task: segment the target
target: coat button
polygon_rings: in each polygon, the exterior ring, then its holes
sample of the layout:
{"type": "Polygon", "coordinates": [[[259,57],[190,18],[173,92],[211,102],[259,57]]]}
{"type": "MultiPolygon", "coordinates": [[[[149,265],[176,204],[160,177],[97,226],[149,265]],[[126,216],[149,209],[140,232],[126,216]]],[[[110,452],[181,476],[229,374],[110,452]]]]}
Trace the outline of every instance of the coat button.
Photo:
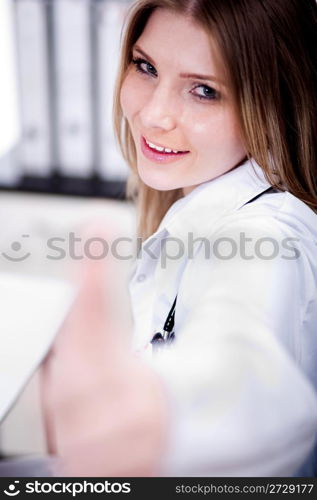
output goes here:
{"type": "Polygon", "coordinates": [[[142,282],[146,279],[146,275],[142,273],[143,274],[140,274],[137,278],[137,282],[141,283],[142,282]]]}

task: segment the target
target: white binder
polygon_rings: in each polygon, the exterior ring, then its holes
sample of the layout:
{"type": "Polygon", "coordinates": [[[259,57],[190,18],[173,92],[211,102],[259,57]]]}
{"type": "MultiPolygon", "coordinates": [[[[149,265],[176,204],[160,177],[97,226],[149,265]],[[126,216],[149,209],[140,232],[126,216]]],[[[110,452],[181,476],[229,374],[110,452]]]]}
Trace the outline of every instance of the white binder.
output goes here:
{"type": "Polygon", "coordinates": [[[20,87],[21,97],[22,132],[23,136],[20,152],[20,160],[24,169],[24,173],[29,175],[44,176],[49,175],[51,168],[51,147],[50,132],[47,57],[47,45],[45,11],[45,3],[41,0],[19,0],[15,2],[16,12],[17,44],[20,87]]]}
{"type": "Polygon", "coordinates": [[[99,139],[100,143],[100,176],[106,180],[126,180],[128,169],[115,142],[112,123],[112,116],[113,96],[115,80],[117,75],[120,49],[120,39],[124,18],[131,1],[128,0],[124,1],[105,0],[101,2],[98,2],[100,11],[98,33],[99,48],[98,52],[99,56],[99,69],[100,107],[99,139]]]}
{"type": "Polygon", "coordinates": [[[0,118],[0,157],[7,153],[17,143],[20,133],[19,112],[18,114],[17,84],[14,31],[13,14],[13,3],[9,0],[1,0],[0,5],[0,107],[1,111],[0,118]]]}
{"type": "Polygon", "coordinates": [[[87,177],[91,175],[93,162],[92,139],[91,75],[90,40],[90,0],[54,0],[54,12],[56,72],[58,162],[61,174],[66,176],[87,177]]]}

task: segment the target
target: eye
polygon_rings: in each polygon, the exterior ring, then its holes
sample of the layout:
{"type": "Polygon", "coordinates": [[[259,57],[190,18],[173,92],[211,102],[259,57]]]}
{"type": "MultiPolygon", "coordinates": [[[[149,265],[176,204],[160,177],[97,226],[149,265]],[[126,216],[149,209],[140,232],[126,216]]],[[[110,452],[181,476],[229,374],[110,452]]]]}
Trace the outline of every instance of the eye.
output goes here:
{"type": "Polygon", "coordinates": [[[198,84],[193,90],[201,89],[203,91],[200,93],[194,93],[192,92],[194,96],[195,96],[202,100],[218,100],[220,97],[220,93],[216,90],[213,88],[206,85],[198,84]]]}
{"type": "Polygon", "coordinates": [[[137,71],[141,73],[150,75],[154,76],[158,76],[156,70],[153,65],[152,65],[147,61],[145,59],[139,58],[133,58],[131,62],[135,65],[137,71]]]}

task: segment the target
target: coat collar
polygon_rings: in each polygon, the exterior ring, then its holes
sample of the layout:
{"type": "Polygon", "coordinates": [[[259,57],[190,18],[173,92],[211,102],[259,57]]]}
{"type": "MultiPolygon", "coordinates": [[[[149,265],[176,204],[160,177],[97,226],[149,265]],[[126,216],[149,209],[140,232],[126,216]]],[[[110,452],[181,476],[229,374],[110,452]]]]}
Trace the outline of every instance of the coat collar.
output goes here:
{"type": "Polygon", "coordinates": [[[216,178],[199,185],[187,195],[174,203],[169,209],[162,220],[157,231],[146,240],[143,244],[154,238],[160,238],[163,234],[167,234],[172,237],[183,238],[187,234],[191,232],[194,237],[202,236],[211,233],[214,225],[220,218],[233,211],[237,210],[253,198],[269,188],[271,184],[265,179],[264,170],[252,159],[247,161],[243,164],[216,178]]]}

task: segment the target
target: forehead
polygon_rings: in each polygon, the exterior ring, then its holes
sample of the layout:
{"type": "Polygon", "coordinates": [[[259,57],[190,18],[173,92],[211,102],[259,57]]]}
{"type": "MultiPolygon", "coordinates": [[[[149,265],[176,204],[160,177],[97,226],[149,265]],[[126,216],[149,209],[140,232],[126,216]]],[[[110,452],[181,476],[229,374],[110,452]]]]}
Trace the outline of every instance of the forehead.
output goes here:
{"type": "Polygon", "coordinates": [[[211,34],[209,34],[191,18],[182,14],[177,13],[168,9],[158,8],[151,15],[146,25],[144,30],[136,43],[151,56],[154,61],[163,64],[165,63],[179,71],[188,71],[205,73],[210,72],[219,76],[223,75],[223,63],[215,42],[211,34]]]}

